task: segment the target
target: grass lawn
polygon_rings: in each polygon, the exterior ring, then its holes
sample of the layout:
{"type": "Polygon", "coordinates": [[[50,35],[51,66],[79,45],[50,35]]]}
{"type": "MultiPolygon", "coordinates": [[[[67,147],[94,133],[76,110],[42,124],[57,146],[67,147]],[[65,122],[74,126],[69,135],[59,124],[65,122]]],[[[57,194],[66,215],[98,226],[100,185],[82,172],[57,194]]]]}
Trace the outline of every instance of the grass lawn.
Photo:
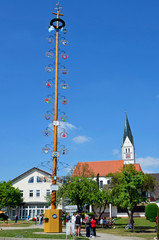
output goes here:
{"type": "MultiPolygon", "coordinates": [[[[66,239],[66,235],[64,234],[35,234],[35,232],[44,232],[43,229],[23,229],[21,230],[4,230],[0,231],[0,237],[8,237],[12,238],[12,237],[16,238],[14,237],[21,238],[40,238],[49,239],[47,238],[52,239],[66,239]]],[[[75,239],[81,240],[85,240],[88,238],[80,237],[75,237],[75,239]]],[[[68,239],[70,239],[70,236],[68,236],[68,239]]]]}
{"type": "Polygon", "coordinates": [[[12,220],[8,221],[8,223],[5,222],[5,223],[2,221],[0,221],[0,227],[25,227],[23,226],[27,227],[35,224],[36,223],[32,221],[20,220],[16,223],[14,222],[16,221],[10,221],[12,220]]]}
{"type": "Polygon", "coordinates": [[[98,227],[97,232],[106,233],[117,235],[135,237],[140,237],[148,240],[152,240],[155,236],[156,238],[155,227],[155,222],[151,222],[147,220],[145,219],[147,218],[134,218],[135,223],[135,227],[134,232],[131,232],[131,230],[126,230],[125,227],[128,223],[128,218],[122,218],[115,221],[115,230],[114,228],[110,229],[104,228],[99,228],[98,227]]]}

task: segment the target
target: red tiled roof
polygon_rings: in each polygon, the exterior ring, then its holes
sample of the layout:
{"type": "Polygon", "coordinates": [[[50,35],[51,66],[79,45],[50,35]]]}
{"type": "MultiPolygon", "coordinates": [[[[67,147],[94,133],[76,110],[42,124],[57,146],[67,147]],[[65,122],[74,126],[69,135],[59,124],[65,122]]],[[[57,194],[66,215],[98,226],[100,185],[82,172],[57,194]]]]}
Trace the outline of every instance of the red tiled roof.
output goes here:
{"type": "MultiPolygon", "coordinates": [[[[81,172],[83,167],[88,170],[85,175],[87,177],[89,177],[91,174],[92,172],[95,176],[99,173],[100,176],[105,176],[110,173],[120,172],[121,169],[124,165],[124,161],[122,160],[114,160],[110,161],[104,161],[86,162],[80,162],[77,164],[72,176],[77,176],[82,175],[81,172]]],[[[140,164],[134,164],[135,167],[137,171],[142,171],[140,164]]]]}

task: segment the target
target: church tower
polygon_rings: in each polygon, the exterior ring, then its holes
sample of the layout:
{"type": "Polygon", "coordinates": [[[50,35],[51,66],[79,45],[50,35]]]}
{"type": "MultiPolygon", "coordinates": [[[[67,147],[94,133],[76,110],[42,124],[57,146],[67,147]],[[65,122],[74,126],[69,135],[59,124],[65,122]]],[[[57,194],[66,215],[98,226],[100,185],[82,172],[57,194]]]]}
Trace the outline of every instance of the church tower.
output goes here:
{"type": "Polygon", "coordinates": [[[135,164],[135,151],[133,138],[130,127],[127,116],[126,112],[125,115],[125,119],[124,130],[122,146],[122,160],[124,160],[124,164],[135,164]]]}

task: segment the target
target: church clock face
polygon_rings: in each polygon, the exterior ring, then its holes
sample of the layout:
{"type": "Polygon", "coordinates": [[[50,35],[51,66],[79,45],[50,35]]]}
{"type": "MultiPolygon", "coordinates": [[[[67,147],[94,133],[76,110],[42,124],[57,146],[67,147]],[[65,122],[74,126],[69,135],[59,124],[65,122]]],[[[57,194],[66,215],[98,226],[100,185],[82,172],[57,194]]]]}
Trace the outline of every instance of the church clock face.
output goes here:
{"type": "Polygon", "coordinates": [[[126,158],[130,158],[130,154],[126,154],[126,158]]]}

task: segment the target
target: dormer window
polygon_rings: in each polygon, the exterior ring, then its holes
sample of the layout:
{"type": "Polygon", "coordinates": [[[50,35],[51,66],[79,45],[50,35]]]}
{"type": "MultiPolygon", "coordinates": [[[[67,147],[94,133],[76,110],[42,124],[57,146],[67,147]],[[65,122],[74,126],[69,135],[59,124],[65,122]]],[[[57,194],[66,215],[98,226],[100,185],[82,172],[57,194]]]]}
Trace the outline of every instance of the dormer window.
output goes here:
{"type": "Polygon", "coordinates": [[[42,177],[37,176],[37,183],[42,182],[42,177]]]}
{"type": "Polygon", "coordinates": [[[127,154],[127,147],[125,150],[127,154]]]}
{"type": "Polygon", "coordinates": [[[30,177],[32,178],[29,178],[28,183],[34,183],[34,177],[30,177]]]}

